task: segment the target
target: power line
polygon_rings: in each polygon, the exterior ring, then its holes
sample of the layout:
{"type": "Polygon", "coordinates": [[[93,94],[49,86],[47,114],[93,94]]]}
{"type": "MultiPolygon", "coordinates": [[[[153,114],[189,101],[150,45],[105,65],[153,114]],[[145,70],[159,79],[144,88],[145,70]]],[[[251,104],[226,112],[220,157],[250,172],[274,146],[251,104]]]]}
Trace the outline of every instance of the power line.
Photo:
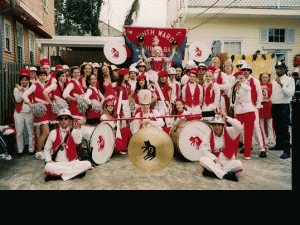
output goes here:
{"type": "Polygon", "coordinates": [[[202,12],[195,16],[185,21],[186,22],[195,18],[203,14],[215,5],[221,0],[218,0],[210,6],[202,12]]]}
{"type": "MultiPolygon", "coordinates": [[[[238,0],[235,0],[232,2],[219,12],[212,17],[208,19],[196,26],[191,29],[189,30],[191,30],[195,29],[204,24],[215,18],[220,15],[223,14],[222,12],[232,5],[232,4],[236,2],[238,0]]],[[[239,3],[243,0],[239,0],[238,4],[239,3]]]]}

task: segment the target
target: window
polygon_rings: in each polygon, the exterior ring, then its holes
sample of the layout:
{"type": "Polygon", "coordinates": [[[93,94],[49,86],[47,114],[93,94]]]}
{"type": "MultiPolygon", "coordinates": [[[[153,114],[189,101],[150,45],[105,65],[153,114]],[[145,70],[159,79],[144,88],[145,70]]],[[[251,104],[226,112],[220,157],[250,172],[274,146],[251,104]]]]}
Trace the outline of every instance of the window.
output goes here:
{"type": "Polygon", "coordinates": [[[17,62],[22,63],[24,63],[24,56],[23,58],[24,54],[23,50],[24,48],[24,41],[23,26],[19,23],[17,21],[16,30],[17,47],[17,62]]]}
{"type": "Polygon", "coordinates": [[[35,51],[35,41],[34,34],[33,32],[29,30],[29,48],[30,64],[33,66],[35,63],[35,59],[34,55],[35,51]]]}
{"type": "Polygon", "coordinates": [[[279,42],[284,43],[285,41],[286,34],[285,29],[269,29],[269,42],[279,42]]]}
{"type": "Polygon", "coordinates": [[[295,28],[261,28],[260,31],[260,43],[280,43],[295,44],[295,28]]]}
{"type": "Polygon", "coordinates": [[[10,52],[11,52],[12,47],[11,46],[12,43],[11,38],[11,23],[9,21],[5,20],[4,21],[4,39],[5,51],[10,52]]]}
{"type": "Polygon", "coordinates": [[[228,53],[229,56],[234,55],[242,55],[242,42],[240,41],[224,41],[224,53],[228,53]]]}

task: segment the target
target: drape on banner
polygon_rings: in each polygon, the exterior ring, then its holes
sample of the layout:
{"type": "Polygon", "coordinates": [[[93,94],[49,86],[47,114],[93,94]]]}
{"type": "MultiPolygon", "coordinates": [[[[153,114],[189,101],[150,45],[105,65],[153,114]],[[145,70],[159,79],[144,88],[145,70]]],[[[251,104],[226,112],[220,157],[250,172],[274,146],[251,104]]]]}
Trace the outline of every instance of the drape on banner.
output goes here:
{"type": "MultiPolygon", "coordinates": [[[[135,44],[137,43],[137,39],[140,35],[144,37],[144,44],[148,49],[151,55],[152,51],[155,46],[160,46],[163,50],[164,55],[166,56],[171,50],[171,46],[173,41],[177,41],[178,43],[178,47],[180,48],[186,36],[186,29],[178,28],[163,28],[139,27],[125,26],[127,36],[130,41],[135,44]]],[[[126,46],[128,57],[132,56],[132,53],[130,49],[126,46]]]]}

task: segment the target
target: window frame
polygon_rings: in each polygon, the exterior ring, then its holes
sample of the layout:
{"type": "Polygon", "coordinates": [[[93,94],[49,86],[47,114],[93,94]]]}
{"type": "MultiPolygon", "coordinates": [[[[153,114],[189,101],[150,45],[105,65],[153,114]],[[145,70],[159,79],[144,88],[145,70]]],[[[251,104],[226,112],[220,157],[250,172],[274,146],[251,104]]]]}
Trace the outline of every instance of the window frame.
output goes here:
{"type": "MultiPolygon", "coordinates": [[[[235,43],[240,42],[241,44],[241,56],[243,53],[244,47],[244,43],[243,39],[238,39],[234,38],[236,39],[231,39],[225,38],[227,39],[223,39],[222,42],[222,52],[225,53],[225,43],[233,43],[233,42],[235,43]]],[[[228,55],[232,55],[233,54],[229,54],[227,51],[228,55]]],[[[239,54],[234,54],[237,55],[239,54]]]]}
{"type": "Polygon", "coordinates": [[[5,52],[12,53],[12,27],[11,22],[6,19],[3,20],[4,32],[4,48],[5,52]],[[9,37],[7,36],[6,27],[7,26],[9,26],[10,30],[9,28],[9,37]],[[7,37],[9,40],[9,49],[7,49],[6,42],[7,37]]]}

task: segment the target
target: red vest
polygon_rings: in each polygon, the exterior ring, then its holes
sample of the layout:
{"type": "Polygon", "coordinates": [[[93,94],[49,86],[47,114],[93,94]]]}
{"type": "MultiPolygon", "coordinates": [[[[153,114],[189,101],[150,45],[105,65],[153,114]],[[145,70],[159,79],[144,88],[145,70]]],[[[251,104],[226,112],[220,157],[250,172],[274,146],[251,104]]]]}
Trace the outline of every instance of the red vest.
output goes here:
{"type": "MultiPolygon", "coordinates": [[[[24,102],[24,101],[23,99],[20,103],[16,103],[15,107],[15,111],[18,113],[20,113],[20,112],[22,109],[24,102]]],[[[32,96],[33,95],[29,95],[28,97],[31,102],[32,96]]]]}
{"type": "MultiPolygon", "coordinates": [[[[140,113],[140,117],[143,118],[144,117],[143,112],[141,109],[140,113]]],[[[149,118],[151,121],[155,121],[157,120],[153,117],[149,117],[149,118]]],[[[153,114],[153,110],[151,108],[149,111],[149,114],[153,114]]],[[[142,129],[142,123],[140,126],[140,129],[142,129]]]]}
{"type": "Polygon", "coordinates": [[[255,106],[256,106],[257,100],[257,92],[256,87],[254,83],[254,78],[251,77],[250,80],[251,94],[252,101],[255,106]]]}
{"type": "Polygon", "coordinates": [[[38,103],[40,102],[35,99],[37,98],[46,102],[47,102],[47,101],[43,94],[44,90],[44,89],[37,81],[36,83],[32,84],[36,86],[36,90],[33,94],[33,101],[34,103],[38,103]]]}
{"type": "MultiPolygon", "coordinates": [[[[231,160],[233,155],[237,155],[238,146],[240,137],[240,135],[234,140],[232,140],[228,133],[226,128],[224,128],[224,135],[225,143],[225,147],[222,152],[224,152],[223,153],[227,159],[231,160]]],[[[216,152],[215,153],[215,149],[214,136],[214,132],[212,129],[210,139],[210,144],[212,152],[216,157],[220,157],[219,156],[221,152],[222,151],[216,152]]]]}
{"type": "Polygon", "coordinates": [[[196,84],[196,86],[194,96],[192,96],[191,91],[189,85],[189,84],[188,82],[186,89],[186,105],[189,107],[197,106],[200,105],[200,89],[198,84],[196,84]]]}
{"type": "Polygon", "coordinates": [[[126,85],[126,87],[123,86],[121,87],[117,85],[116,86],[114,89],[115,92],[117,92],[117,95],[119,98],[121,90],[123,91],[122,100],[128,100],[128,98],[131,93],[131,87],[130,85],[126,85]]]}
{"type": "MultiPolygon", "coordinates": [[[[68,139],[64,144],[64,148],[66,152],[66,155],[69,161],[72,161],[76,159],[77,157],[77,145],[74,141],[72,135],[71,133],[68,139]]],[[[60,132],[60,128],[56,129],[56,138],[53,144],[53,154],[58,150],[58,146],[62,143],[63,140],[61,140],[60,132]]]]}
{"type": "Polygon", "coordinates": [[[84,94],[84,90],[83,87],[78,85],[76,81],[72,80],[69,82],[72,83],[74,87],[74,89],[70,92],[70,96],[74,98],[76,98],[74,94],[80,95],[84,94]]]}
{"type": "Polygon", "coordinates": [[[207,106],[213,103],[214,103],[215,98],[215,94],[214,90],[212,90],[213,83],[212,83],[207,87],[204,86],[203,89],[203,93],[204,101],[207,106]],[[212,91],[212,95],[211,93],[212,91]]]}
{"type": "Polygon", "coordinates": [[[99,94],[94,90],[95,89],[91,87],[87,88],[90,89],[92,92],[91,96],[88,98],[91,100],[95,100],[100,101],[100,94],[99,94]]]}
{"type": "MultiPolygon", "coordinates": [[[[217,79],[214,79],[214,83],[215,82],[220,85],[222,85],[223,84],[222,73],[220,69],[217,79]]],[[[225,94],[224,93],[224,91],[221,91],[221,95],[225,94]]]]}
{"type": "Polygon", "coordinates": [[[64,90],[64,85],[62,88],[58,83],[57,85],[57,89],[51,93],[52,97],[51,97],[53,102],[54,101],[55,101],[57,97],[62,98],[62,94],[64,90]]]}

